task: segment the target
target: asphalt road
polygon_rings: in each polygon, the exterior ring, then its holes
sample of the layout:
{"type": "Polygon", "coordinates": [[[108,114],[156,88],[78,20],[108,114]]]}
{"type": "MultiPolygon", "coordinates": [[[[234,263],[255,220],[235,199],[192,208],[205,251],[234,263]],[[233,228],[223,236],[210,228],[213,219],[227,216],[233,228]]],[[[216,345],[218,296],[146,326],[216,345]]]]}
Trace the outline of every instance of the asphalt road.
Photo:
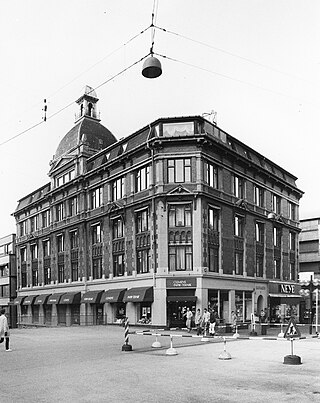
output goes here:
{"type": "MultiPolygon", "coordinates": [[[[133,348],[133,352],[122,352],[124,341],[124,328],[116,326],[100,326],[95,327],[42,328],[38,329],[12,329],[11,334],[12,353],[6,353],[2,343],[0,353],[1,372],[0,385],[0,403],[33,402],[164,402],[278,402],[320,402],[320,339],[310,338],[294,341],[294,353],[302,358],[302,365],[283,365],[284,356],[291,353],[290,342],[285,340],[267,340],[259,337],[252,339],[227,339],[226,350],[231,356],[231,360],[222,360],[218,358],[225,348],[221,338],[204,342],[196,338],[173,338],[173,345],[177,351],[177,355],[169,356],[165,353],[170,346],[170,337],[158,337],[163,347],[157,350],[151,347],[156,337],[130,334],[129,341],[133,348]]],[[[175,334],[188,334],[184,331],[176,331],[175,334]]]]}

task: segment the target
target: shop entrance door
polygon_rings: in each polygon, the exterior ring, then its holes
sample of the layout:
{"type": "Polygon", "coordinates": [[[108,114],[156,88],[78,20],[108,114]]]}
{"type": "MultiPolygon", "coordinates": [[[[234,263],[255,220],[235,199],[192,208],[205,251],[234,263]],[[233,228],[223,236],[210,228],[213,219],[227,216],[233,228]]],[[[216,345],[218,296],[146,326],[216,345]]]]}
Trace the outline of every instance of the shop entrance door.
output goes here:
{"type": "Polygon", "coordinates": [[[96,325],[103,325],[103,305],[101,304],[96,304],[96,325]]]}
{"type": "Polygon", "coordinates": [[[74,325],[80,325],[80,305],[76,304],[78,305],[71,305],[71,324],[74,325]]]}
{"type": "Polygon", "coordinates": [[[184,315],[185,312],[188,307],[195,315],[195,307],[194,302],[188,301],[168,301],[167,304],[167,318],[168,326],[171,327],[177,327],[181,328],[186,326],[186,319],[184,315]]]}
{"type": "Polygon", "coordinates": [[[66,306],[64,305],[57,305],[57,311],[58,321],[58,325],[62,325],[66,326],[66,306]]]}

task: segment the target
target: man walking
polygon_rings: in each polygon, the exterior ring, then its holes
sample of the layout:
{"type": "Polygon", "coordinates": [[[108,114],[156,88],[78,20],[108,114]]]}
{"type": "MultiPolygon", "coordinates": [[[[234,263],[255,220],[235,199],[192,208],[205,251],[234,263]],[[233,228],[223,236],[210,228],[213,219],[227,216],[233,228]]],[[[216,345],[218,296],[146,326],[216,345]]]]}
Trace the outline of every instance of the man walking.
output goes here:
{"type": "Polygon", "coordinates": [[[9,328],[7,318],[5,314],[5,309],[2,308],[0,311],[0,343],[2,343],[5,339],[5,350],[6,352],[10,352],[12,351],[9,346],[9,328]]]}

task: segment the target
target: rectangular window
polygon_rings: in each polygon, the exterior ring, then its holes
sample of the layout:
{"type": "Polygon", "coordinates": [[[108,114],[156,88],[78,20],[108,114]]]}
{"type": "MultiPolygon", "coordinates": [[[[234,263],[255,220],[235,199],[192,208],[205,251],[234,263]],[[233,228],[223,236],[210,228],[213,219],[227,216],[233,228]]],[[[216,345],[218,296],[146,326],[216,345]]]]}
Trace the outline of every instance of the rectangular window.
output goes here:
{"type": "Polygon", "coordinates": [[[139,233],[144,232],[149,230],[149,223],[148,210],[144,210],[136,213],[136,232],[139,233]]]}
{"type": "Polygon", "coordinates": [[[145,249],[141,250],[137,250],[137,273],[147,273],[149,272],[150,262],[150,250],[148,249],[145,249]]]}
{"type": "Polygon", "coordinates": [[[122,238],[124,235],[124,231],[123,220],[120,218],[118,218],[113,220],[113,239],[122,238]]]}
{"type": "Polygon", "coordinates": [[[65,279],[65,268],[64,263],[59,263],[58,266],[58,281],[59,283],[63,283],[65,279]]]}
{"type": "Polygon", "coordinates": [[[50,256],[51,253],[50,248],[50,240],[44,240],[42,244],[43,248],[43,257],[47,257],[50,256]]]}
{"type": "Polygon", "coordinates": [[[124,197],[125,180],[124,177],[120,177],[122,178],[119,178],[113,182],[113,199],[114,201],[120,199],[124,197]]]}
{"type": "Polygon", "coordinates": [[[209,253],[209,271],[212,272],[219,272],[219,248],[209,245],[209,249],[208,247],[209,253]]]}
{"type": "Polygon", "coordinates": [[[66,183],[70,181],[75,178],[75,170],[73,169],[56,178],[56,183],[57,187],[61,186],[66,183]]]}
{"type": "Polygon", "coordinates": [[[78,212],[78,200],[77,196],[76,196],[69,199],[69,216],[75,216],[78,212]]]}
{"type": "Polygon", "coordinates": [[[163,136],[169,137],[176,136],[180,136],[193,135],[194,133],[194,123],[192,122],[182,122],[180,123],[171,123],[163,124],[163,136]]]}
{"type": "Polygon", "coordinates": [[[234,174],[233,189],[233,194],[238,198],[244,199],[244,179],[235,175],[234,174]]]}
{"type": "Polygon", "coordinates": [[[288,213],[289,219],[294,220],[296,219],[296,205],[294,203],[288,202],[288,213]]]}
{"type": "Polygon", "coordinates": [[[20,251],[20,258],[21,262],[26,262],[26,248],[21,248],[20,251]]]}
{"type": "Polygon", "coordinates": [[[219,231],[219,209],[209,208],[208,213],[208,223],[209,229],[215,231],[219,231]]]}
{"type": "Polygon", "coordinates": [[[290,232],[289,235],[289,248],[291,251],[295,251],[296,249],[296,234],[294,232],[290,232]]]}
{"type": "Polygon", "coordinates": [[[75,261],[71,261],[71,271],[72,281],[78,281],[79,277],[79,269],[78,260],[73,260],[75,261]]]}
{"type": "Polygon", "coordinates": [[[258,186],[255,186],[255,190],[254,199],[255,204],[260,207],[264,207],[264,189],[258,186]]]}
{"type": "Polygon", "coordinates": [[[70,245],[71,249],[77,249],[79,246],[79,240],[78,231],[76,230],[72,231],[70,231],[70,245]]]}
{"type": "Polygon", "coordinates": [[[21,283],[22,287],[27,287],[27,268],[26,263],[23,263],[21,266],[21,283]]]}
{"type": "Polygon", "coordinates": [[[262,255],[256,255],[256,277],[263,277],[263,269],[264,259],[262,255]]]}
{"type": "Polygon", "coordinates": [[[296,281],[296,267],[295,262],[290,262],[289,271],[289,279],[293,281],[296,281]]]}
{"type": "Polygon", "coordinates": [[[263,243],[264,243],[264,224],[259,222],[256,222],[255,226],[255,230],[256,242],[263,243]]]}
{"type": "Polygon", "coordinates": [[[187,159],[172,159],[168,160],[168,182],[171,183],[178,183],[191,182],[191,159],[189,158],[187,159]]]}
{"type": "Polygon", "coordinates": [[[136,172],[136,192],[140,192],[141,191],[149,188],[149,166],[147,166],[140,169],[136,172]]]}
{"type": "Polygon", "coordinates": [[[213,164],[206,162],[204,164],[204,173],[205,177],[204,179],[207,184],[212,187],[216,189],[218,189],[218,167],[213,164]]]}
{"type": "Polygon", "coordinates": [[[31,259],[34,260],[38,259],[38,245],[36,244],[32,244],[30,245],[31,259]]]}
{"type": "Polygon", "coordinates": [[[51,268],[49,267],[44,267],[44,284],[47,285],[51,283],[51,268]]]}
{"type": "Polygon", "coordinates": [[[273,231],[273,235],[274,247],[282,248],[281,247],[281,228],[279,227],[274,227],[273,231]]]}
{"type": "Polygon", "coordinates": [[[169,227],[183,227],[190,226],[192,225],[191,212],[191,206],[189,205],[170,205],[169,210],[169,227]]]}
{"type": "Polygon", "coordinates": [[[30,218],[30,232],[34,232],[34,231],[38,230],[38,216],[34,216],[30,218]]]}
{"type": "Polygon", "coordinates": [[[92,230],[91,228],[92,234],[92,244],[102,243],[102,238],[101,225],[99,224],[96,225],[92,226],[92,230]]]}
{"type": "Polygon", "coordinates": [[[243,252],[241,251],[236,251],[235,254],[235,274],[238,275],[243,275],[243,252]]]}
{"type": "Polygon", "coordinates": [[[103,195],[102,187],[99,187],[91,191],[90,196],[90,205],[91,209],[94,209],[99,207],[102,205],[102,201],[103,195]]]}
{"type": "Polygon", "coordinates": [[[57,235],[57,247],[58,253],[64,252],[65,248],[64,243],[64,235],[60,234],[62,235],[57,235]]]}
{"type": "Polygon", "coordinates": [[[244,235],[244,217],[242,216],[236,215],[234,219],[234,235],[239,237],[243,237],[244,235]]]}
{"type": "Polygon", "coordinates": [[[93,279],[98,279],[102,278],[102,257],[100,256],[98,257],[94,257],[92,260],[92,275],[93,279]]]}
{"type": "Polygon", "coordinates": [[[124,275],[124,254],[120,254],[116,255],[113,255],[113,274],[115,277],[124,275]]]}
{"type": "Polygon", "coordinates": [[[38,268],[34,267],[32,267],[32,286],[38,286],[38,268]]]}
{"type": "Polygon", "coordinates": [[[26,235],[27,231],[27,221],[25,221],[27,220],[23,221],[19,224],[19,228],[20,236],[22,236],[26,235]]]}
{"type": "Polygon", "coordinates": [[[42,228],[48,227],[50,224],[50,210],[47,210],[42,213],[42,228]]]}
{"type": "Polygon", "coordinates": [[[274,278],[276,279],[280,279],[281,277],[281,260],[279,259],[274,259],[274,278]]]}
{"type": "Polygon", "coordinates": [[[272,208],[274,213],[279,214],[281,213],[281,197],[275,194],[273,194],[272,197],[272,208]]]}
{"type": "Polygon", "coordinates": [[[170,245],[169,250],[169,270],[172,271],[191,271],[192,269],[192,246],[185,246],[175,245],[177,246],[170,245]]]}
{"type": "Polygon", "coordinates": [[[57,221],[61,221],[63,220],[65,216],[64,207],[64,203],[59,203],[56,207],[56,217],[57,221]]]}

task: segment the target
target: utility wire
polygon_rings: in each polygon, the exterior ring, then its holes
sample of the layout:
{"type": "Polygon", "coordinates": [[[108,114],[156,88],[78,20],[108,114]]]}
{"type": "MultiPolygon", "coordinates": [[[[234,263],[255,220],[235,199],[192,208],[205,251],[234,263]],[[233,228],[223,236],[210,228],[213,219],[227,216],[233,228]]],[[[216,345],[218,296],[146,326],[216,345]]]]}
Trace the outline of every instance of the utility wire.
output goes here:
{"type": "Polygon", "coordinates": [[[225,54],[239,59],[257,66],[265,68],[280,74],[289,76],[289,77],[303,81],[311,85],[314,85],[311,82],[301,77],[295,75],[291,73],[280,70],[273,67],[253,60],[242,56],[223,49],[214,46],[198,40],[196,40],[181,34],[175,32],[155,25],[154,28],[162,31],[179,37],[198,44],[225,54]]]}
{"type": "MultiPolygon", "coordinates": [[[[227,79],[257,88],[261,90],[265,91],[284,97],[293,99],[297,101],[301,101],[301,99],[296,97],[291,96],[274,90],[270,89],[239,79],[211,70],[202,67],[174,58],[157,53],[154,53],[155,55],[163,58],[169,60],[195,68],[227,79]]],[[[316,106],[315,104],[310,101],[303,101],[306,103],[316,106]]]]}
{"type": "MultiPolygon", "coordinates": [[[[99,88],[100,88],[109,82],[116,78],[136,65],[141,62],[151,54],[149,53],[141,58],[111,77],[100,84],[90,91],[90,92],[94,91],[99,88]]],[[[44,123],[44,121],[41,121],[37,123],[21,132],[10,138],[1,143],[0,142],[0,146],[1,146],[9,142],[26,133],[40,125],[44,123]]],[[[74,104],[74,101],[73,101],[52,114],[46,117],[47,121],[55,116],[56,116],[74,104]]]]}

